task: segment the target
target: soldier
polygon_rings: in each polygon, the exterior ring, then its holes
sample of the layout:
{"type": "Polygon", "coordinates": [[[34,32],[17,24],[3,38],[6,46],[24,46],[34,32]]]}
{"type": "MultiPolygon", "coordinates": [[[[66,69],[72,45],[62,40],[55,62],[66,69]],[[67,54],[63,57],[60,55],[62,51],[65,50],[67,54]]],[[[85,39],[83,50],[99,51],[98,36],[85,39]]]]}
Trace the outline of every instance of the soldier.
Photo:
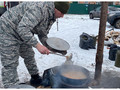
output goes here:
{"type": "Polygon", "coordinates": [[[17,72],[18,60],[20,55],[23,59],[24,57],[24,62],[31,76],[30,83],[32,85],[36,87],[39,86],[42,80],[40,76],[39,75],[34,56],[34,52],[32,48],[33,47],[37,49],[41,54],[46,54],[48,55],[50,51],[47,47],[46,43],[47,35],[52,25],[56,20],[56,18],[59,18],[64,16],[64,14],[66,14],[69,8],[69,3],[67,2],[24,2],[10,9],[3,14],[0,18],[0,42],[1,62],[3,67],[2,70],[2,81],[5,89],[11,86],[12,85],[18,85],[19,83],[19,81],[17,72]],[[37,34],[39,38],[39,39],[43,45],[40,44],[34,36],[34,34],[37,34]]]}

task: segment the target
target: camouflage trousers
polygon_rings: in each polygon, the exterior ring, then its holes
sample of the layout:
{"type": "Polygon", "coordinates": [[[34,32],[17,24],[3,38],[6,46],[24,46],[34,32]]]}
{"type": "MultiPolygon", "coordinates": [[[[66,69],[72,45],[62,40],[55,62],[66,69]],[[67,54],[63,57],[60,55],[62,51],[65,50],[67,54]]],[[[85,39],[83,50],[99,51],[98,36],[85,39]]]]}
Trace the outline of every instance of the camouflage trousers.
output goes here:
{"type": "MultiPolygon", "coordinates": [[[[19,61],[18,60],[20,55],[23,59],[24,57],[24,62],[30,74],[33,75],[38,73],[38,71],[34,57],[34,52],[32,48],[33,47],[26,44],[20,43],[14,38],[10,36],[0,29],[0,46],[1,62],[3,67],[2,70],[2,82],[4,86],[4,88],[7,88],[11,86],[12,85],[18,84],[19,82],[17,71],[17,66],[19,65],[19,61]]],[[[23,68],[22,66],[21,68],[23,68]]]]}

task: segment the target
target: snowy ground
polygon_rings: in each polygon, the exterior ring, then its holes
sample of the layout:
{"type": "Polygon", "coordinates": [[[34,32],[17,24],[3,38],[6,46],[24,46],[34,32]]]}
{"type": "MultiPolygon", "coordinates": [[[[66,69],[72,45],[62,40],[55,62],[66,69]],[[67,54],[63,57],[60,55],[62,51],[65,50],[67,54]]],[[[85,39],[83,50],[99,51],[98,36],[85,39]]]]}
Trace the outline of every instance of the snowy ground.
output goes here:
{"type": "MultiPolygon", "coordinates": [[[[90,20],[88,15],[65,15],[64,18],[61,18],[57,21],[59,21],[59,29],[57,32],[57,26],[55,22],[54,25],[53,25],[48,36],[51,37],[58,37],[63,39],[67,41],[70,45],[70,49],[68,50],[68,54],[71,53],[73,54],[73,56],[72,60],[76,66],[77,65],[82,66],[89,70],[89,71],[94,73],[95,71],[95,61],[96,53],[97,49],[93,49],[86,50],[82,49],[79,47],[80,35],[84,32],[91,34],[98,35],[99,27],[99,19],[90,20]]],[[[65,61],[66,60],[65,57],[63,57],[51,54],[49,55],[43,55],[41,54],[34,48],[37,65],[39,69],[39,74],[42,75],[45,69],[46,69],[63,64],[65,61]]],[[[114,66],[114,64],[115,62],[108,59],[109,54],[108,53],[109,51],[105,45],[104,50],[104,55],[103,60],[102,71],[113,71],[120,72],[120,69],[114,66]]],[[[20,57],[19,61],[18,72],[19,77],[20,81],[20,82],[24,82],[29,81],[30,77],[30,76],[25,66],[22,58],[20,57]]],[[[110,26],[107,22],[107,25],[106,30],[110,30],[112,28],[108,27],[110,26]]],[[[0,70],[2,67],[0,63],[0,65],[0,70]]],[[[120,74],[118,74],[118,77],[120,77],[120,74]]],[[[0,77],[0,82],[1,80],[1,76],[0,77]]],[[[119,29],[115,29],[116,31],[119,29]]],[[[97,48],[97,44],[96,47],[97,48]]],[[[1,74],[1,71],[0,73],[1,74]]]]}

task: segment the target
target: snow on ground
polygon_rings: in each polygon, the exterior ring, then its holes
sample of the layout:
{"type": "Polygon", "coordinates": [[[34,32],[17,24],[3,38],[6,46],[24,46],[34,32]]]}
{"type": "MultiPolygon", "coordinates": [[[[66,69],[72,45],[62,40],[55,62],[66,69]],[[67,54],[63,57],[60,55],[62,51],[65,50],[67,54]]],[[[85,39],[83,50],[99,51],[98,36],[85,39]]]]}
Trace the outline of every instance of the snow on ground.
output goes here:
{"type": "MultiPolygon", "coordinates": [[[[75,65],[83,66],[84,67],[90,71],[95,72],[95,61],[96,53],[97,49],[93,49],[86,50],[82,49],[79,47],[80,35],[84,32],[90,34],[98,35],[99,27],[99,19],[89,19],[89,16],[87,15],[65,15],[64,18],[61,18],[57,21],[59,21],[58,25],[58,32],[57,30],[57,26],[55,22],[51,29],[48,36],[51,37],[56,37],[61,38],[65,40],[70,44],[70,49],[66,52],[69,52],[66,54],[72,53],[73,55],[72,61],[73,61],[75,65]]],[[[66,58],[64,57],[51,54],[49,55],[43,55],[38,52],[35,48],[33,48],[35,52],[35,57],[39,71],[39,74],[42,75],[44,71],[45,70],[49,68],[63,64],[65,62],[66,58]]],[[[114,66],[114,64],[115,62],[108,59],[109,53],[108,53],[109,51],[105,45],[104,50],[104,54],[102,67],[102,71],[107,70],[111,70],[115,71],[120,72],[120,69],[114,66]]],[[[23,59],[20,56],[19,60],[18,73],[20,81],[20,82],[24,82],[29,81],[30,77],[30,76],[25,66],[23,59]]],[[[108,27],[110,26],[107,22],[107,25],[106,30],[110,30],[112,28],[108,27]]],[[[0,70],[2,67],[0,63],[0,65],[0,70]]],[[[1,76],[0,77],[0,82],[1,80],[1,76]]],[[[119,29],[115,29],[116,31],[119,29]]],[[[97,48],[97,44],[96,47],[97,48]]],[[[0,73],[1,74],[1,71],[0,73]]]]}

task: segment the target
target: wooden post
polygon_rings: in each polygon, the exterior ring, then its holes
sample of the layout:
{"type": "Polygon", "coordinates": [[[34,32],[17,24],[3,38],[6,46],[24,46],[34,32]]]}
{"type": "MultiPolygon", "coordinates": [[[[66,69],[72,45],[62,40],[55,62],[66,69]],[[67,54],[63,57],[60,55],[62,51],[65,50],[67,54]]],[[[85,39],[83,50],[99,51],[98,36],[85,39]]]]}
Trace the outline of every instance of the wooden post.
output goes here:
{"type": "Polygon", "coordinates": [[[106,26],[107,16],[108,2],[102,2],[101,12],[100,23],[99,28],[98,43],[97,47],[96,62],[95,70],[95,74],[94,78],[96,82],[97,80],[97,84],[101,83],[100,82],[101,76],[101,72],[103,60],[103,54],[104,44],[105,32],[106,26]]]}
{"type": "Polygon", "coordinates": [[[58,19],[56,19],[57,27],[57,32],[58,30],[58,19]]]}

